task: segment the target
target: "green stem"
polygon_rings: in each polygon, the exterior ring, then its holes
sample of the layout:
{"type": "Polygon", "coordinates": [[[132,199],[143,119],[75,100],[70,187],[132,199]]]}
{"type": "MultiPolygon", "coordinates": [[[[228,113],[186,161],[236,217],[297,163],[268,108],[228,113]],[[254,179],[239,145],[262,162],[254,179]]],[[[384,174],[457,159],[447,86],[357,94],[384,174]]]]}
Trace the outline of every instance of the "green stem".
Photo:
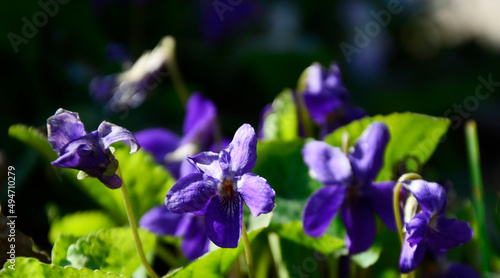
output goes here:
{"type": "Polygon", "coordinates": [[[245,252],[248,267],[249,277],[250,278],[254,278],[254,272],[253,259],[251,250],[250,241],[249,241],[245,225],[243,221],[242,222],[242,231],[243,241],[245,252]]]}
{"type": "Polygon", "coordinates": [[[345,154],[348,154],[349,152],[349,136],[350,138],[349,132],[346,131],[342,133],[341,144],[342,142],[342,149],[345,154]]]}
{"type": "Polygon", "coordinates": [[[174,88],[183,106],[185,106],[189,97],[189,92],[181,75],[177,64],[176,53],[176,43],[174,38],[170,36],[172,47],[171,45],[171,50],[170,55],[167,59],[166,65],[171,75],[174,88]]]}
{"type": "MultiPolygon", "coordinates": [[[[400,191],[402,186],[402,182],[405,180],[412,179],[422,179],[422,178],[419,174],[413,173],[408,173],[403,175],[399,178],[397,183],[394,189],[393,199],[393,203],[394,215],[398,233],[401,245],[402,247],[404,240],[404,235],[403,224],[401,218],[401,213],[399,203],[399,199],[400,191]]],[[[405,274],[401,273],[401,277],[403,278],[408,277],[413,277],[413,272],[408,273],[410,274],[405,274]]]]}
{"type": "Polygon", "coordinates": [[[271,252],[272,257],[276,268],[277,272],[279,278],[286,278],[290,277],[290,276],[286,267],[283,261],[280,240],[279,236],[275,233],[269,233],[268,236],[269,245],[271,252]]]}
{"type": "Polygon", "coordinates": [[[121,191],[130,225],[132,231],[137,252],[142,263],[145,267],[149,275],[154,278],[159,278],[159,276],[157,275],[149,264],[145,256],[139,236],[136,223],[131,204],[129,196],[127,191],[126,186],[119,167],[118,166],[117,172],[118,176],[122,179],[122,185],[120,189],[121,191]]]}
{"type": "Polygon", "coordinates": [[[468,154],[469,168],[471,177],[473,202],[476,215],[479,233],[478,238],[480,242],[482,258],[481,257],[483,274],[485,275],[491,270],[490,265],[491,259],[490,248],[486,231],[485,210],[483,200],[484,193],[481,171],[479,147],[476,122],[470,119],[465,126],[465,131],[468,154]]]}

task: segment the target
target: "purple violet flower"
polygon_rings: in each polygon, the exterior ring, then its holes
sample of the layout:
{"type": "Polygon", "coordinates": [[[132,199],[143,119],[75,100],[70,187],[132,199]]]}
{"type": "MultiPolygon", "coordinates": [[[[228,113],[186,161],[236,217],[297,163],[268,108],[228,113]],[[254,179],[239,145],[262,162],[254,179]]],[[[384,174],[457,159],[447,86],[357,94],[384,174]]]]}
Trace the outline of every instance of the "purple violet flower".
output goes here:
{"type": "Polygon", "coordinates": [[[208,99],[203,97],[200,93],[193,93],[190,97],[186,105],[186,115],[184,121],[183,130],[184,136],[181,138],[176,134],[164,128],[150,128],[134,133],[142,148],[153,154],[157,162],[166,166],[173,175],[177,178],[184,176],[180,172],[182,168],[189,168],[190,164],[181,167],[182,163],[188,155],[193,155],[202,151],[215,149],[217,151],[227,146],[229,142],[223,139],[218,145],[214,139],[214,135],[217,119],[217,109],[213,102],[208,99]]]}
{"type": "Polygon", "coordinates": [[[256,217],[262,213],[268,213],[272,211],[275,205],[274,201],[275,193],[265,179],[257,175],[250,173],[257,161],[256,149],[257,141],[255,131],[249,124],[244,124],[237,130],[231,143],[218,154],[213,152],[203,152],[187,159],[197,168],[198,173],[190,174],[178,180],[166,195],[165,204],[172,213],[194,213],[198,215],[205,215],[205,226],[208,237],[217,245],[224,248],[237,248],[241,234],[243,210],[243,201],[247,204],[252,215],[256,217]]]}
{"type": "Polygon", "coordinates": [[[445,217],[447,200],[445,189],[437,183],[428,182],[423,180],[407,180],[403,182],[403,186],[412,193],[418,202],[422,212],[415,215],[406,225],[406,232],[399,263],[401,272],[406,273],[416,269],[421,262],[427,249],[438,251],[444,251],[461,245],[468,242],[472,239],[474,231],[470,227],[468,222],[464,222],[456,219],[449,219],[445,217]]]}
{"type": "Polygon", "coordinates": [[[341,217],[347,232],[346,239],[346,246],[351,254],[362,252],[369,248],[372,244],[376,235],[374,212],[378,214],[386,225],[392,230],[396,229],[392,205],[392,193],[395,185],[395,181],[373,182],[382,167],[385,149],[390,137],[386,124],[379,122],[375,122],[366,128],[349,153],[345,154],[340,148],[332,146],[322,141],[315,141],[307,143],[302,150],[304,160],[308,167],[311,176],[325,185],[312,194],[307,201],[303,216],[303,225],[305,233],[310,236],[319,237],[326,231],[331,221],[340,209],[341,217]]]}
{"type": "Polygon", "coordinates": [[[208,252],[209,245],[210,241],[205,231],[205,216],[198,216],[190,213],[182,214],[171,213],[166,206],[162,204],[153,208],[145,214],[144,214],[139,222],[140,227],[159,235],[169,235],[178,237],[182,236],[181,244],[180,245],[182,252],[187,259],[191,261],[199,257],[208,252]]]}
{"type": "Polygon", "coordinates": [[[62,109],[58,109],[54,115],[48,118],[47,122],[48,136],[48,141],[52,147],[60,157],[51,163],[52,165],[63,168],[71,168],[83,171],[87,175],[99,179],[103,184],[109,188],[114,189],[121,187],[122,183],[121,179],[116,173],[118,166],[118,162],[109,149],[111,144],[120,141],[129,141],[131,146],[131,153],[136,153],[140,146],[132,133],[124,128],[105,121],[100,124],[97,130],[87,134],[84,126],[79,117],[78,113],[73,112],[62,109]]]}
{"type": "MultiPolygon", "coordinates": [[[[178,214],[170,212],[166,206],[163,204],[153,208],[143,215],[139,222],[140,227],[159,235],[169,235],[182,238],[180,246],[183,254],[187,259],[191,261],[199,257],[208,252],[210,240],[209,240],[205,230],[205,217],[189,213],[183,214],[178,214]]],[[[180,172],[182,177],[186,176],[192,173],[198,173],[197,169],[186,160],[183,161],[180,172]]]]}
{"type": "Polygon", "coordinates": [[[340,69],[336,63],[332,63],[328,71],[318,63],[313,63],[307,70],[307,76],[305,80],[305,87],[303,95],[304,102],[309,112],[311,119],[315,122],[320,125],[320,138],[322,138],[335,129],[352,121],[363,117],[367,114],[360,108],[353,106],[348,103],[349,98],[349,94],[342,81],[340,69]]]}

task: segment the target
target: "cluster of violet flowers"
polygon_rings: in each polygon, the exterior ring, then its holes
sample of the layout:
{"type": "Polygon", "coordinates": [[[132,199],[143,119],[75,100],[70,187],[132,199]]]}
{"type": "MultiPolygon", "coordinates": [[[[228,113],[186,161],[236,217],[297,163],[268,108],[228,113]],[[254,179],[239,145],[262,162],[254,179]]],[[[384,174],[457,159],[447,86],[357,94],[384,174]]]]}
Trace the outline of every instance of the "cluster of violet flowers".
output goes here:
{"type": "MultiPolygon", "coordinates": [[[[133,134],[126,129],[104,121],[95,132],[87,133],[77,113],[61,109],[47,120],[49,142],[60,158],[51,163],[56,166],[81,170],[79,177],[95,177],[111,189],[121,188],[122,184],[118,162],[112,153],[110,145],[121,140],[130,142],[132,154],[141,147],[153,155],[157,163],[164,165],[178,180],[166,194],[165,204],[151,209],[139,221],[140,227],[161,235],[182,236],[181,249],[188,260],[194,260],[207,252],[210,241],[222,248],[234,248],[238,246],[244,228],[243,217],[243,203],[247,206],[254,217],[271,212],[275,206],[275,192],[265,178],[251,173],[257,161],[257,136],[253,127],[244,123],[236,132],[231,141],[221,136],[217,121],[217,109],[214,104],[199,93],[193,93],[187,102],[182,137],[164,128],[150,128],[133,134]]],[[[324,185],[310,196],[305,205],[302,219],[304,232],[311,237],[319,237],[324,234],[335,216],[339,213],[346,231],[345,243],[350,255],[366,251],[374,242],[376,235],[375,214],[379,216],[385,225],[392,230],[397,230],[397,222],[404,217],[399,211],[395,211],[392,202],[397,181],[375,182],[376,178],[383,165],[385,149],[390,140],[390,130],[384,122],[372,122],[364,131],[354,146],[347,150],[316,140],[306,143],[302,150],[303,161],[308,166],[310,176],[324,185]]],[[[446,190],[439,184],[419,179],[401,181],[403,188],[417,200],[420,210],[405,221],[403,242],[399,265],[403,273],[411,272],[418,267],[426,251],[443,252],[470,241],[474,233],[467,222],[446,218],[446,190]]],[[[338,65],[333,63],[328,70],[315,62],[306,71],[304,86],[295,92],[296,103],[305,105],[308,115],[319,127],[318,138],[322,138],[338,127],[365,116],[364,111],[350,104],[348,92],[342,81],[338,65]]],[[[103,95],[110,101],[123,94],[123,86],[119,91],[114,80],[110,86],[101,79],[96,79],[92,87],[95,92],[104,92],[104,88],[112,88],[103,95]]],[[[143,79],[153,78],[160,68],[156,63],[154,69],[136,80],[134,84],[143,84],[143,79]]],[[[144,89],[133,89],[138,93],[143,97],[144,89]]],[[[126,97],[134,99],[133,94],[126,97]]]]}

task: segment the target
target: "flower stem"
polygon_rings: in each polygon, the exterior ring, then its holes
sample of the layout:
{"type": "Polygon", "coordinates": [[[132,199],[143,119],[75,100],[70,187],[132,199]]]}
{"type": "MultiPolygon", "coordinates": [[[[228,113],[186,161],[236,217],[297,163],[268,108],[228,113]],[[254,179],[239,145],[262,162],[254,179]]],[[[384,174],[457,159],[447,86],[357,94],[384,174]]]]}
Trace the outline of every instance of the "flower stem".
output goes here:
{"type": "Polygon", "coordinates": [[[246,258],[248,266],[249,278],[254,278],[254,272],[253,259],[251,250],[250,241],[249,241],[245,225],[243,221],[242,222],[242,233],[244,246],[246,258]]]}
{"type": "Polygon", "coordinates": [[[399,199],[400,191],[402,186],[402,182],[405,180],[412,179],[422,179],[422,178],[419,174],[413,173],[408,173],[403,175],[399,178],[397,183],[394,189],[393,202],[394,215],[397,227],[398,233],[400,239],[400,243],[403,244],[404,238],[404,234],[403,225],[401,219],[401,215],[399,203],[399,199]]]}
{"type": "Polygon", "coordinates": [[[490,245],[486,231],[485,218],[485,210],[483,200],[483,185],[481,171],[479,147],[476,121],[470,120],[465,124],[465,131],[468,154],[469,168],[471,177],[473,202],[478,226],[479,233],[478,237],[480,242],[482,259],[481,257],[483,274],[485,275],[491,270],[490,265],[491,260],[490,245]]]}
{"type": "Polygon", "coordinates": [[[136,223],[131,204],[129,196],[127,191],[126,186],[119,167],[118,166],[117,172],[118,176],[122,179],[122,185],[120,189],[122,194],[122,198],[123,198],[128,218],[133,235],[136,248],[140,259],[142,263],[145,267],[149,275],[154,278],[159,278],[159,276],[157,275],[149,264],[145,256],[139,236],[136,223]]]}
{"type": "MultiPolygon", "coordinates": [[[[413,173],[408,173],[403,175],[399,178],[397,183],[394,189],[393,199],[393,203],[394,215],[398,233],[401,245],[402,246],[404,242],[404,235],[403,224],[401,218],[401,213],[399,203],[399,199],[400,191],[402,186],[402,182],[405,180],[412,179],[422,179],[422,178],[419,174],[413,173]]],[[[409,274],[405,274],[401,273],[401,278],[413,278],[415,273],[411,272],[409,274]]]]}
{"type": "Polygon", "coordinates": [[[345,154],[348,154],[349,152],[349,139],[350,135],[349,132],[346,131],[342,133],[342,137],[341,139],[342,145],[342,149],[345,154]]]}
{"type": "Polygon", "coordinates": [[[271,251],[272,257],[276,267],[277,273],[279,278],[286,278],[290,277],[290,276],[286,267],[286,266],[283,261],[282,255],[282,251],[280,243],[280,239],[278,235],[276,233],[272,232],[273,233],[268,233],[268,237],[269,245],[271,251]]]}
{"type": "Polygon", "coordinates": [[[170,55],[167,60],[166,65],[171,75],[172,80],[174,88],[184,108],[189,96],[189,92],[181,75],[177,64],[176,53],[176,42],[173,37],[169,37],[171,40],[171,51],[170,55]]]}

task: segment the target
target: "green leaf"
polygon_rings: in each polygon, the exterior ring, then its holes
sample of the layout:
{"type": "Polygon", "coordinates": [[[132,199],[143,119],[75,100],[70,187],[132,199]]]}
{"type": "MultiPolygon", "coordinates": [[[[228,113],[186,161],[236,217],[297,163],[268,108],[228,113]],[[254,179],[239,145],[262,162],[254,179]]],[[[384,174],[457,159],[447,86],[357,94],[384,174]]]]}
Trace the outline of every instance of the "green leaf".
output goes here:
{"type": "MultiPolygon", "coordinates": [[[[216,277],[223,277],[229,270],[234,262],[244,250],[243,243],[243,239],[240,239],[240,243],[237,248],[220,248],[210,252],[201,257],[187,266],[172,273],[164,277],[187,278],[192,278],[201,277],[205,278],[216,277]]],[[[261,228],[256,230],[255,230],[248,233],[249,241],[252,242],[255,237],[266,228],[261,228]]]]}
{"type": "MultiPolygon", "coordinates": [[[[64,266],[71,266],[77,268],[85,267],[91,269],[98,269],[128,275],[132,275],[137,268],[141,265],[140,259],[137,254],[131,229],[114,228],[112,229],[105,229],[100,231],[78,239],[70,235],[61,235],[56,242],[53,248],[52,255],[53,264],[64,266]]],[[[154,235],[146,231],[140,230],[139,233],[145,254],[153,255],[156,238],[154,235]]]]}
{"type": "Polygon", "coordinates": [[[20,124],[10,126],[8,132],[10,136],[30,146],[36,150],[46,158],[47,160],[52,161],[56,159],[58,154],[54,151],[51,147],[47,140],[46,135],[44,134],[34,127],[20,124]]]}
{"type": "MultiPolygon", "coordinates": [[[[134,154],[129,154],[129,147],[123,144],[113,144],[116,150],[114,154],[118,160],[125,183],[129,192],[133,209],[135,214],[138,218],[154,206],[164,203],[164,199],[166,194],[170,188],[176,181],[163,166],[156,164],[152,156],[147,152],[140,150],[134,154]]],[[[112,215],[118,219],[119,224],[127,222],[126,212],[121,195],[120,190],[112,190],[106,187],[96,179],[92,178],[81,180],[77,180],[78,170],[58,168],[54,167],[59,179],[70,181],[78,186],[104,208],[106,208],[112,215]]],[[[23,142],[32,147],[42,154],[48,161],[52,161],[56,159],[57,155],[52,149],[45,136],[35,128],[22,125],[15,125],[10,127],[9,131],[9,135],[23,142]]]]}
{"type": "Polygon", "coordinates": [[[405,172],[413,172],[418,171],[420,167],[426,163],[440,142],[442,137],[447,131],[450,124],[449,120],[445,118],[439,118],[418,114],[406,112],[407,113],[394,113],[386,116],[380,115],[372,117],[367,117],[353,122],[336,130],[325,138],[326,142],[334,146],[341,146],[341,137],[344,132],[349,132],[349,146],[355,145],[356,140],[370,123],[377,121],[385,122],[388,126],[391,138],[385,152],[384,161],[384,165],[376,180],[379,181],[394,180],[398,178],[399,169],[405,172]]]}
{"type": "Polygon", "coordinates": [[[300,220],[305,203],[310,194],[321,186],[318,182],[310,178],[307,167],[304,163],[302,157],[301,150],[304,144],[302,140],[298,139],[293,141],[285,142],[278,141],[258,142],[257,149],[258,160],[253,172],[265,178],[271,186],[276,191],[275,207],[271,224],[287,223],[291,221],[300,220]]]}
{"type": "Polygon", "coordinates": [[[47,264],[39,262],[36,258],[17,257],[14,265],[9,262],[7,262],[2,270],[0,270],[0,277],[7,278],[84,278],[117,278],[119,277],[124,278],[128,276],[105,272],[98,270],[93,270],[85,268],[78,269],[70,267],[64,267],[52,264],[47,264]]]}
{"type": "Polygon", "coordinates": [[[377,240],[369,249],[363,252],[351,256],[351,259],[355,262],[361,267],[363,268],[367,268],[371,266],[375,263],[376,263],[379,258],[382,251],[382,247],[378,244],[377,240]]]}
{"type": "Polygon", "coordinates": [[[65,215],[63,218],[55,220],[51,225],[49,236],[50,243],[54,243],[58,236],[63,233],[70,234],[75,236],[80,237],[84,236],[92,232],[96,232],[101,229],[106,228],[111,228],[116,226],[115,221],[109,216],[101,211],[83,211],[65,215]]]}
{"type": "Polygon", "coordinates": [[[278,225],[272,229],[283,238],[294,242],[318,251],[324,254],[328,254],[332,253],[337,250],[344,247],[344,241],[331,235],[327,233],[320,237],[316,238],[307,236],[303,230],[302,223],[299,221],[294,221],[294,222],[278,225]]]}
{"type": "Polygon", "coordinates": [[[288,141],[296,139],[298,136],[298,115],[293,93],[290,89],[285,89],[276,97],[272,104],[272,111],[265,115],[265,119],[262,126],[263,138],[266,140],[275,140],[288,141]]]}

